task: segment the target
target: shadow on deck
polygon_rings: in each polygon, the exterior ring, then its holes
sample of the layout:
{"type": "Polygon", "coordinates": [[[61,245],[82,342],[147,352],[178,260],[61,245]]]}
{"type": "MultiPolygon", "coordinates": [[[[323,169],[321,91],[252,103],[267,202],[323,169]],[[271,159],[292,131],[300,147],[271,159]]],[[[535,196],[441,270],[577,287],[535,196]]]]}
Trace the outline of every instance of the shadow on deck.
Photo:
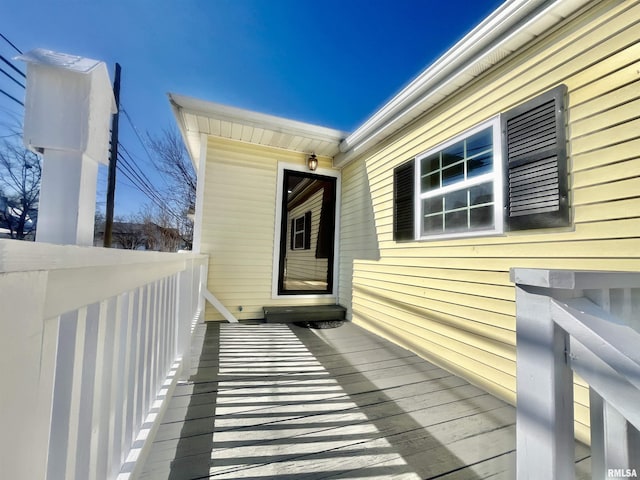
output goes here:
{"type": "MultiPolygon", "coordinates": [[[[281,324],[241,325],[210,323],[200,326],[195,337],[193,371],[189,382],[178,386],[155,440],[141,477],[145,479],[251,479],[255,480],[391,478],[414,479],[515,479],[515,409],[490,395],[413,354],[350,323],[336,329],[316,330],[281,324]]],[[[577,447],[578,479],[588,474],[588,449],[577,447]]]]}

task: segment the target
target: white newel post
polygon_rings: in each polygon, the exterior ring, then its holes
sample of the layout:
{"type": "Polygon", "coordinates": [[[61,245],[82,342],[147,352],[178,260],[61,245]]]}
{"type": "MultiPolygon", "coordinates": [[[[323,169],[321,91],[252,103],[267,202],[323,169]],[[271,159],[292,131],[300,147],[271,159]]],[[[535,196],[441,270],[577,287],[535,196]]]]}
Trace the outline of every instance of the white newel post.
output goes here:
{"type": "Polygon", "coordinates": [[[40,242],[59,244],[74,244],[88,246],[93,245],[94,224],[98,163],[85,157],[80,153],[49,150],[44,154],[42,173],[36,240],[40,242]]]}
{"type": "Polygon", "coordinates": [[[178,273],[177,278],[178,283],[177,288],[176,316],[177,320],[176,325],[176,352],[177,356],[182,358],[182,366],[181,379],[187,379],[190,374],[190,363],[191,319],[193,312],[191,302],[191,296],[193,289],[198,287],[193,285],[193,261],[188,260],[184,263],[188,266],[186,269],[178,273]]]}
{"type": "Polygon", "coordinates": [[[525,278],[514,278],[517,274],[526,275],[520,270],[512,273],[512,281],[516,281],[517,329],[517,480],[530,479],[569,480],[574,478],[573,377],[571,369],[566,360],[566,335],[551,319],[550,289],[540,287],[536,281],[529,281],[525,278]]]}
{"type": "Polygon", "coordinates": [[[24,144],[29,148],[43,155],[43,166],[36,241],[47,243],[89,245],[93,244],[96,187],[99,163],[108,164],[109,125],[111,116],[115,111],[115,101],[105,62],[40,49],[36,49],[17,58],[27,62],[27,83],[25,105],[24,144]]]}

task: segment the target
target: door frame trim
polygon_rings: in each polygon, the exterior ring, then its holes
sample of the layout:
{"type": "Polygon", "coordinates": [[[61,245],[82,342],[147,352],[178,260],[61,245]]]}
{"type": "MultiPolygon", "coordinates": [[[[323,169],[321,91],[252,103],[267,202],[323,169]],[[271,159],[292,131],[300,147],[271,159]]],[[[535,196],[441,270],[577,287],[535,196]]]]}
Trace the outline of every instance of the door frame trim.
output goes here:
{"type": "Polygon", "coordinates": [[[337,299],[339,273],[338,269],[339,265],[339,249],[340,227],[341,199],[341,171],[324,168],[318,168],[312,172],[304,165],[282,162],[278,162],[275,207],[274,237],[273,252],[272,277],[272,299],[337,299]],[[283,191],[284,174],[285,170],[295,171],[307,174],[311,174],[332,177],[336,178],[336,190],[335,215],[333,269],[333,277],[332,292],[325,294],[294,294],[280,295],[278,291],[280,260],[281,231],[283,191]]]}

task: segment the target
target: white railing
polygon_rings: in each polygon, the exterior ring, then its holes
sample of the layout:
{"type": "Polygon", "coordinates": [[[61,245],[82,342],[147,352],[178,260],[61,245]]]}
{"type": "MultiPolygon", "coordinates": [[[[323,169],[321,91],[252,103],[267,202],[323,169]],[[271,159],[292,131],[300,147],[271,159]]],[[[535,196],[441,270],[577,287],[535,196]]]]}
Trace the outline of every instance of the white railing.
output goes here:
{"type": "Polygon", "coordinates": [[[640,475],[640,304],[640,273],[520,269],[512,269],[511,278],[516,284],[517,322],[517,479],[569,480],[574,478],[573,371],[590,385],[591,458],[592,478],[598,480],[617,478],[634,478],[640,475]]]}
{"type": "Polygon", "coordinates": [[[184,363],[189,357],[191,329],[201,313],[200,279],[206,277],[207,256],[185,253],[139,252],[0,240],[0,351],[4,355],[0,387],[0,477],[10,479],[87,480],[135,477],[158,423],[154,420],[160,416],[184,363]]]}

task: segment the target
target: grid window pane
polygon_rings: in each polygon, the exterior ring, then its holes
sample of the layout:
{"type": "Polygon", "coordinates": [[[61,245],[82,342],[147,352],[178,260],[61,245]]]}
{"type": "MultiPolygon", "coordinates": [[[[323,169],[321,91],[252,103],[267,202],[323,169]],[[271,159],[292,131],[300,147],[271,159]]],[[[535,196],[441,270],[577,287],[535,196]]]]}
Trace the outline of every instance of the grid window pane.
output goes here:
{"type": "Polygon", "coordinates": [[[442,214],[437,214],[435,215],[425,216],[423,222],[423,232],[430,234],[439,234],[443,232],[443,218],[442,214]]]}
{"type": "Polygon", "coordinates": [[[456,209],[467,208],[467,190],[458,191],[445,195],[445,209],[448,211],[456,209]]]}
{"type": "Polygon", "coordinates": [[[442,186],[450,185],[458,182],[464,180],[464,163],[459,163],[442,170],[442,186]]]}
{"type": "Polygon", "coordinates": [[[468,178],[470,178],[481,175],[492,171],[493,165],[493,156],[492,152],[487,152],[478,155],[478,156],[469,159],[467,165],[468,170],[467,173],[468,178]]]}
{"type": "Polygon", "coordinates": [[[483,206],[470,209],[470,228],[475,229],[484,228],[488,228],[494,225],[493,210],[493,206],[483,206]]]}
{"type": "Polygon", "coordinates": [[[485,183],[480,185],[469,188],[470,196],[470,205],[476,205],[489,204],[493,203],[493,187],[491,183],[485,183]]]}
{"type": "Polygon", "coordinates": [[[432,155],[421,160],[421,171],[423,175],[438,171],[440,168],[440,153],[435,153],[437,154],[432,155]]]}
{"type": "Polygon", "coordinates": [[[465,156],[464,151],[464,142],[458,142],[443,150],[442,155],[442,164],[443,168],[457,162],[464,160],[465,156]]]}
{"type": "Polygon", "coordinates": [[[468,228],[467,210],[464,210],[447,213],[445,215],[445,232],[457,232],[467,230],[468,228]]]}
{"type": "Polygon", "coordinates": [[[423,205],[423,213],[426,215],[437,213],[441,213],[443,210],[443,196],[437,196],[424,200],[423,205]]]}
{"type": "Polygon", "coordinates": [[[436,171],[436,172],[423,176],[421,180],[421,191],[423,192],[435,189],[440,187],[440,171],[436,171]]]}
{"type": "Polygon", "coordinates": [[[481,131],[466,139],[467,148],[466,155],[468,157],[472,157],[480,153],[486,152],[492,150],[492,131],[491,127],[481,131]]]}

